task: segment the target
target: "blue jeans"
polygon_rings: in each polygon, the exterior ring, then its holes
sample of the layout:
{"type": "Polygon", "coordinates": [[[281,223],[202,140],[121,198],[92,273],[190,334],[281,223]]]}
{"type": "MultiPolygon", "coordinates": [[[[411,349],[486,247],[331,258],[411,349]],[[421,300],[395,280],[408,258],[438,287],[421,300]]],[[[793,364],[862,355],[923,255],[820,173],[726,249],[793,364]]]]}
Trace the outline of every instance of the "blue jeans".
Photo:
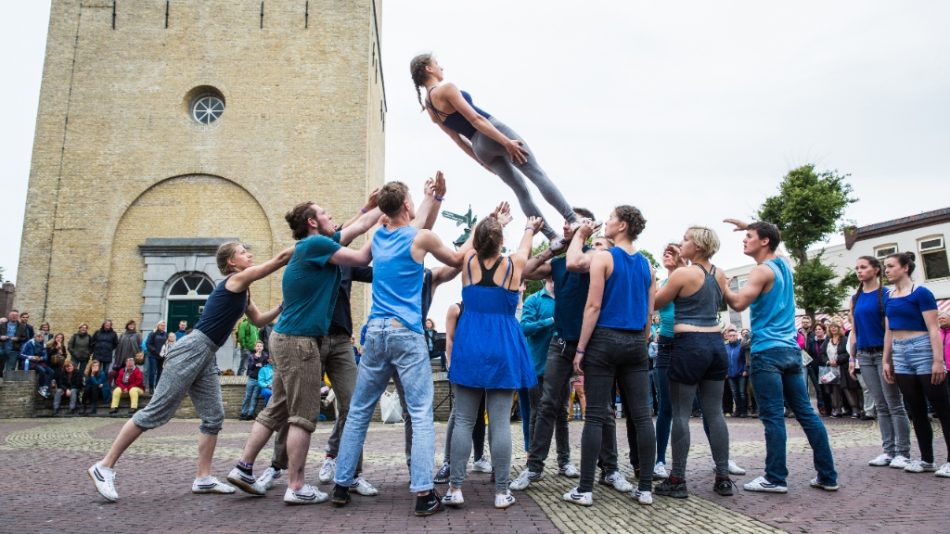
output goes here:
{"type": "Polygon", "coordinates": [[[161,362],[158,357],[151,355],[147,355],[146,376],[146,384],[151,391],[154,391],[155,387],[160,379],[162,370],[161,367],[161,362]]]}
{"type": "Polygon", "coordinates": [[[785,426],[784,409],[786,404],[790,407],[805,433],[813,452],[813,461],[820,482],[826,484],[837,484],[837,476],[826,429],[810,403],[799,349],[775,348],[751,354],[751,379],[758,403],[759,417],[764,426],[766,445],[765,477],[770,483],[785,486],[788,472],[786,461],[787,434],[785,426]]]}
{"type": "Polygon", "coordinates": [[[424,492],[433,489],[433,461],[435,450],[435,439],[433,419],[433,381],[424,335],[410,330],[391,319],[372,319],[367,323],[363,355],[360,362],[355,388],[341,441],[334,483],[347,487],[351,487],[370,421],[376,405],[394,373],[398,374],[405,391],[405,398],[413,428],[410,464],[410,492],[424,492]]]}
{"type": "Polygon", "coordinates": [[[260,394],[263,401],[263,405],[265,408],[268,404],[273,392],[271,387],[262,387],[260,390],[260,394]]]}
{"type": "Polygon", "coordinates": [[[256,379],[248,378],[246,386],[245,395],[242,403],[241,412],[242,415],[249,416],[253,415],[257,402],[257,398],[261,388],[260,388],[256,379]]]}
{"type": "Polygon", "coordinates": [[[747,397],[746,388],[748,377],[739,375],[741,376],[727,378],[732,395],[732,396],[736,406],[736,415],[743,416],[747,414],[748,401],[747,397]]]}
{"type": "Polygon", "coordinates": [[[18,357],[17,353],[11,349],[9,350],[4,347],[0,346],[0,369],[0,376],[4,372],[13,370],[18,357]]]}

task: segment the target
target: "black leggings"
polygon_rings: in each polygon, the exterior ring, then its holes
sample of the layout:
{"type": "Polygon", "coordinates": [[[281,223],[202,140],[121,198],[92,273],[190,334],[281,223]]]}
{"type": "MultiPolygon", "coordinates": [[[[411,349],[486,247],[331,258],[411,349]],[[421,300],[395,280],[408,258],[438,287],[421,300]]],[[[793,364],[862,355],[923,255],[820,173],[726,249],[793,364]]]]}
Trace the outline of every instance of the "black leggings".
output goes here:
{"type": "Polygon", "coordinates": [[[922,460],[929,463],[934,462],[933,443],[933,432],[927,413],[927,404],[928,400],[934,408],[937,417],[941,424],[946,445],[950,457],[950,394],[948,394],[947,384],[943,383],[934,386],[931,382],[931,375],[918,375],[896,374],[896,381],[902,394],[909,418],[913,424],[922,460]]]}

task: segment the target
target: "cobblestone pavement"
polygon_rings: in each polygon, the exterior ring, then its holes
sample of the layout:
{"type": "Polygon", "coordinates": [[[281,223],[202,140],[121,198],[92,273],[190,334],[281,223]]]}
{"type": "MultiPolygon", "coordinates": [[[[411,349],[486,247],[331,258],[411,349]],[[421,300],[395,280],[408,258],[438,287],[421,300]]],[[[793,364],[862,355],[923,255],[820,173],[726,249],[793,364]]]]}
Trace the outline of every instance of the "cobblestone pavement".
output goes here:
{"type": "MultiPolygon", "coordinates": [[[[322,532],[634,532],[874,532],[950,532],[950,481],[927,474],[912,475],[886,468],[869,468],[865,462],[879,453],[878,431],[873,422],[826,420],[842,487],[834,494],[807,487],[813,472],[809,447],[798,426],[789,419],[789,492],[786,496],[739,492],[731,499],[714,495],[711,457],[698,418],[691,422],[693,441],[687,473],[691,494],[686,501],[656,497],[653,507],[643,507],[607,486],[596,486],[594,507],[584,508],[562,502],[559,497],[577,482],[558,476],[550,465],[544,479],[523,492],[514,492],[518,502],[508,510],[495,510],[489,475],[473,474],[465,484],[466,507],[423,519],[412,516],[413,498],[408,491],[408,475],[402,450],[402,425],[373,424],[367,442],[365,476],[381,490],[377,498],[354,496],[353,504],[338,510],[326,504],[293,508],[283,505],[284,478],[267,497],[191,495],[198,422],[180,419],[144,435],[118,464],[119,503],[108,504],[98,496],[84,471],[106,451],[123,420],[96,418],[0,420],[0,455],[4,460],[5,483],[0,488],[0,532],[52,532],[81,527],[106,532],[298,532],[309,527],[322,532]]],[[[732,457],[749,472],[735,481],[740,485],[760,475],[765,457],[761,424],[753,419],[729,419],[732,457]]],[[[215,457],[215,472],[222,480],[240,453],[251,423],[227,421],[215,457]]],[[[330,427],[322,423],[315,434],[310,454],[308,479],[315,480],[330,427]]],[[[519,424],[513,424],[513,473],[521,470],[525,460],[519,424]]],[[[581,423],[573,422],[571,431],[577,465],[581,423]]],[[[439,460],[444,441],[445,424],[437,424],[439,460]]],[[[938,433],[935,445],[938,461],[947,453],[938,433]]],[[[269,464],[269,449],[258,459],[257,473],[269,464]]]]}

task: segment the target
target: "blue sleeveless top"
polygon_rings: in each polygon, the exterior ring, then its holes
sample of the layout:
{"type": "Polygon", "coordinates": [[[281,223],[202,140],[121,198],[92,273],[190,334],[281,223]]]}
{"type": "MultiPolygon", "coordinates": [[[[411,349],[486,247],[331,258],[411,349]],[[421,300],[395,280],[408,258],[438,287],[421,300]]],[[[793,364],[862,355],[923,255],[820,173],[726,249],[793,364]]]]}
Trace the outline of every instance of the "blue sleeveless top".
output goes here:
{"type": "Polygon", "coordinates": [[[704,272],[704,280],[702,286],[694,293],[688,296],[679,296],[675,300],[674,320],[676,324],[687,324],[701,327],[718,326],[718,313],[722,298],[722,292],[715,277],[716,269],[714,265],[708,273],[702,265],[697,265],[704,272]]]}
{"type": "Polygon", "coordinates": [[[767,260],[762,264],[773,270],[774,280],[771,290],[762,294],[750,305],[751,325],[751,352],[755,353],[778,348],[799,349],[797,342],[797,330],[795,322],[795,308],[793,275],[787,261],[781,258],[767,260]]]}
{"type": "MultiPolygon", "coordinates": [[[[434,107],[430,98],[427,95],[427,104],[436,114],[443,118],[443,125],[471,140],[473,136],[477,131],[475,127],[463,116],[457,111],[447,114],[434,107]]],[[[473,101],[469,93],[463,90],[461,94],[467,103],[479,114],[487,119],[491,119],[491,115],[473,104],[473,101]]]]}
{"type": "Polygon", "coordinates": [[[884,325],[884,309],[886,308],[890,292],[887,288],[882,287],[879,291],[865,292],[860,287],[852,298],[854,322],[853,329],[856,339],[856,346],[858,350],[865,349],[883,347],[885,330],[884,325]]]}
{"type": "MultiPolygon", "coordinates": [[[[660,319],[659,334],[661,336],[671,338],[674,336],[675,313],[675,305],[673,301],[670,301],[667,305],[657,310],[660,319]]],[[[664,286],[668,283],[669,279],[666,279],[661,282],[660,287],[664,286]]]]}
{"type": "Polygon", "coordinates": [[[601,310],[597,326],[632,331],[643,330],[648,321],[648,293],[652,283],[652,274],[648,260],[638,251],[630,255],[620,247],[613,247],[609,251],[613,258],[613,270],[605,285],[601,310]]]}
{"type": "Polygon", "coordinates": [[[413,332],[423,334],[422,299],[422,290],[424,274],[424,264],[415,261],[411,255],[411,246],[418,231],[416,227],[406,226],[391,230],[384,226],[378,229],[372,239],[373,270],[372,293],[372,306],[368,319],[395,318],[413,332]]]}
{"type": "Polygon", "coordinates": [[[205,303],[204,310],[194,328],[207,336],[216,346],[220,347],[225,344],[238,321],[246,310],[248,299],[248,290],[238,293],[232,292],[226,288],[226,281],[233,275],[229,275],[218,283],[205,303]]]}
{"type": "MultiPolygon", "coordinates": [[[[518,291],[507,289],[511,267],[511,260],[506,258],[507,267],[502,287],[494,285],[492,278],[495,268],[482,270],[482,281],[463,287],[462,292],[464,311],[459,318],[454,338],[449,378],[451,383],[473,388],[517,390],[532,387],[538,383],[525,336],[515,314],[520,296],[518,291]]],[[[467,266],[471,281],[471,257],[467,266]]]]}

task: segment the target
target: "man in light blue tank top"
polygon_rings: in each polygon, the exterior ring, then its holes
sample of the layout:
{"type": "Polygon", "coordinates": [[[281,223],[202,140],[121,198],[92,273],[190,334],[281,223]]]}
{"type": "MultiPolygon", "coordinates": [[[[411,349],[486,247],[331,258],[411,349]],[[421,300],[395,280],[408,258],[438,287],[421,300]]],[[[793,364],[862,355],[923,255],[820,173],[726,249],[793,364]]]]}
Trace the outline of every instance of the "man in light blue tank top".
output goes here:
{"type": "Polygon", "coordinates": [[[744,287],[737,293],[730,290],[727,284],[723,289],[724,299],[733,310],[740,311],[750,308],[752,325],[751,364],[751,378],[759,408],[759,417],[765,428],[766,450],[765,475],[743,486],[747,491],[787,493],[786,434],[784,415],[785,403],[790,407],[806,435],[813,452],[813,462],[818,475],[809,483],[813,487],[829,491],[838,490],[837,476],[826,430],[811,404],[808,396],[795,322],[794,284],[791,268],[786,259],[777,257],[775,252],[780,242],[780,234],[777,226],[763,222],[745,224],[732,219],[725,221],[735,224],[738,230],[747,230],[743,241],[744,253],[756,260],[758,265],[752,270],[744,287]]]}
{"type": "Polygon", "coordinates": [[[432,467],[435,443],[432,409],[433,385],[427,349],[423,332],[422,289],[425,256],[430,253],[446,265],[460,267],[465,254],[471,248],[468,242],[458,252],[446,247],[435,233],[410,225],[416,214],[407,186],[400,182],[389,182],[381,189],[378,202],[380,208],[391,221],[376,232],[371,242],[374,269],[372,306],[365,331],[364,352],[360,362],[357,381],[341,442],[331,502],[338,506],[347,505],[357,463],[375,407],[393,375],[397,374],[403,385],[413,430],[410,472],[411,477],[410,490],[417,495],[415,515],[426,516],[441,511],[441,501],[434,490],[432,467]]]}

